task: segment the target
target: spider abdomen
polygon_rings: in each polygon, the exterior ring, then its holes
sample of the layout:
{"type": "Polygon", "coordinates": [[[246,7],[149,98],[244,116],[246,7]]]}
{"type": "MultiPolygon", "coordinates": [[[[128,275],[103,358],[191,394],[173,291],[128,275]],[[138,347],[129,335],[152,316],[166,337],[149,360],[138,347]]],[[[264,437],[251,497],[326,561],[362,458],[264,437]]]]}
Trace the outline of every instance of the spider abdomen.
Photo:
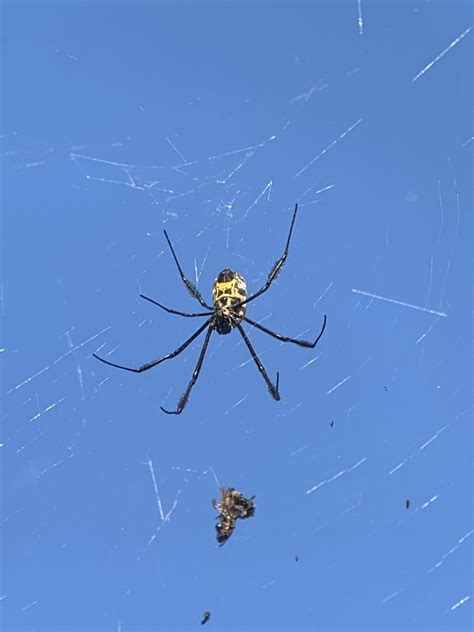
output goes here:
{"type": "Polygon", "coordinates": [[[240,274],[229,269],[224,269],[217,277],[214,283],[212,296],[215,315],[215,329],[220,334],[225,334],[230,333],[233,328],[242,321],[245,315],[246,305],[239,304],[247,298],[246,283],[244,279],[240,274]]]}

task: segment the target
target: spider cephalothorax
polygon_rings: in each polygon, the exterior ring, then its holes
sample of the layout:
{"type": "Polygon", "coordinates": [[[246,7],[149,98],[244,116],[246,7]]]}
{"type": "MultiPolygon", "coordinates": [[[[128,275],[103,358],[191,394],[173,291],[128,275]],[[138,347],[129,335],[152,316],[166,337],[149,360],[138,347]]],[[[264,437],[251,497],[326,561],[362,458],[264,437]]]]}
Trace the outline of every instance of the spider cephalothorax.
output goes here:
{"type": "Polygon", "coordinates": [[[246,310],[246,305],[241,303],[247,298],[246,283],[243,277],[237,272],[225,268],[217,277],[214,283],[212,295],[214,310],[214,324],[216,331],[220,334],[227,334],[244,319],[246,310]]]}
{"type": "Polygon", "coordinates": [[[298,208],[296,203],[286,244],[283,254],[272,267],[264,285],[253,294],[247,296],[245,280],[240,274],[229,269],[224,269],[215,280],[213,288],[213,306],[208,305],[197,288],[184,274],[170,240],[166,231],[164,233],[184,285],[190,293],[207,311],[190,313],[169,308],[143,294],[139,295],[169,313],[191,318],[200,317],[207,317],[206,322],[174,351],[138,367],[129,367],[117,364],[93,354],[100,361],[111,366],[133,372],[140,373],[180,354],[202,333],[207,330],[198,360],[188,385],[174,411],[162,410],[169,414],[180,414],[188,401],[191,391],[199,376],[212,332],[216,331],[220,334],[228,334],[236,327],[242,337],[258,370],[263,378],[273,399],[280,400],[279,387],[279,376],[277,372],[275,384],[271,380],[241,324],[244,322],[282,342],[289,342],[307,348],[314,348],[324,332],[326,324],[326,315],[324,315],[323,324],[319,334],[313,342],[292,338],[278,333],[247,317],[246,312],[247,304],[257,298],[269,289],[273,281],[281,270],[287,258],[290,242],[298,208]]]}

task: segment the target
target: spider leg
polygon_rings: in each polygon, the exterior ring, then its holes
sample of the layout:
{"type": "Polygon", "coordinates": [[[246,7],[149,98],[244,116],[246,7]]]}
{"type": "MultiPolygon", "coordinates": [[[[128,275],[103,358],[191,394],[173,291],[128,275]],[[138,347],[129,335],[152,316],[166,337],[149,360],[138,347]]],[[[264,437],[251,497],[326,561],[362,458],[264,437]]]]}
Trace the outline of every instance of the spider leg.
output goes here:
{"type": "Polygon", "coordinates": [[[267,291],[276,277],[280,272],[287,258],[293,229],[296,218],[298,208],[298,204],[296,202],[292,219],[286,244],[283,254],[273,266],[263,287],[252,295],[234,306],[235,307],[246,304],[253,300],[267,291]]]}
{"type": "Polygon", "coordinates": [[[310,348],[314,348],[322,336],[324,332],[326,325],[327,316],[324,313],[323,324],[321,330],[314,342],[307,341],[288,337],[273,331],[262,325],[252,320],[245,316],[244,319],[245,322],[269,335],[283,342],[290,342],[303,347],[310,348]]]}
{"type": "Polygon", "coordinates": [[[183,312],[169,308],[150,298],[140,293],[140,297],[156,305],[162,309],[169,313],[178,315],[186,317],[190,317],[209,316],[213,314],[213,312],[209,312],[191,313],[183,312]]]}
{"type": "Polygon", "coordinates": [[[94,353],[92,355],[97,359],[107,365],[121,369],[137,373],[140,373],[149,369],[159,364],[164,361],[175,357],[181,353],[185,349],[199,336],[210,323],[212,319],[208,319],[197,331],[174,351],[156,360],[147,363],[136,368],[132,367],[129,367],[114,363],[110,361],[100,357],[94,353]]]}
{"type": "Polygon", "coordinates": [[[279,374],[278,372],[276,382],[275,386],[271,381],[263,365],[254,349],[243,328],[238,322],[236,325],[249,350],[252,357],[258,369],[265,381],[267,385],[271,395],[276,401],[280,400],[280,396],[278,388],[279,386],[279,374]]]}
{"type": "Polygon", "coordinates": [[[173,257],[177,266],[179,273],[184,284],[191,295],[199,301],[202,306],[209,310],[213,309],[208,305],[207,305],[199,291],[194,285],[184,274],[178,260],[170,240],[165,229],[164,234],[170,248],[173,257]]]}
{"type": "Polygon", "coordinates": [[[212,323],[208,329],[200,354],[196,366],[189,383],[184,393],[179,401],[175,411],[169,411],[162,407],[161,408],[162,411],[167,414],[173,414],[177,415],[182,412],[188,400],[191,391],[199,376],[208,345],[213,329],[212,323]]]}

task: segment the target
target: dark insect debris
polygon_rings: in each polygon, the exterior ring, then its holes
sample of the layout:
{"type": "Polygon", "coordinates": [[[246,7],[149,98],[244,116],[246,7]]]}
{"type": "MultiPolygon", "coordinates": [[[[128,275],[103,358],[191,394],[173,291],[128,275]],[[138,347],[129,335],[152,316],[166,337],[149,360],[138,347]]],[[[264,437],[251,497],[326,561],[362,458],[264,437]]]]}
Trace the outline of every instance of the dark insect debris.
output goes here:
{"type": "Polygon", "coordinates": [[[218,502],[213,498],[212,503],[214,507],[219,513],[215,527],[216,531],[216,538],[220,547],[229,539],[235,528],[237,519],[245,519],[254,515],[255,511],[255,505],[253,502],[255,496],[246,499],[241,492],[231,487],[220,487],[221,498],[218,502]]]}

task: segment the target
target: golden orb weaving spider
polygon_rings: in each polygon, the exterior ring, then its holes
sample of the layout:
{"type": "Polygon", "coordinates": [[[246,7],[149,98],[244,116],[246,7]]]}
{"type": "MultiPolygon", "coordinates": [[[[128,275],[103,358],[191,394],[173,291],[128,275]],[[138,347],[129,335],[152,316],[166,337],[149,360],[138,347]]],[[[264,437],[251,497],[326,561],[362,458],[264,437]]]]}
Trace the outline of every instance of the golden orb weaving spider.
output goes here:
{"type": "Polygon", "coordinates": [[[193,387],[199,376],[212,332],[215,330],[218,334],[225,335],[237,328],[248,348],[250,353],[274,400],[280,400],[279,388],[279,373],[277,372],[275,385],[273,384],[245,332],[241,323],[245,322],[282,342],[289,342],[307,348],[314,348],[323,334],[326,324],[326,314],[324,316],[321,330],[314,342],[296,339],[279,334],[252,320],[246,316],[246,306],[269,289],[272,283],[281,270],[287,258],[290,242],[298,208],[296,203],[286,244],[283,254],[273,266],[263,287],[248,297],[245,280],[238,272],[226,269],[219,273],[214,283],[212,295],[213,305],[209,306],[204,300],[199,291],[184,274],[166,231],[164,233],[181,278],[188,291],[208,311],[191,313],[171,309],[142,294],[140,296],[169,313],[191,318],[200,317],[209,317],[202,326],[174,351],[136,368],[120,365],[93,354],[95,358],[108,365],[136,373],[141,373],[165,361],[175,357],[183,351],[207,328],[205,339],[195,368],[189,383],[175,410],[171,411],[161,408],[166,414],[180,414],[186,405],[193,387]]]}

